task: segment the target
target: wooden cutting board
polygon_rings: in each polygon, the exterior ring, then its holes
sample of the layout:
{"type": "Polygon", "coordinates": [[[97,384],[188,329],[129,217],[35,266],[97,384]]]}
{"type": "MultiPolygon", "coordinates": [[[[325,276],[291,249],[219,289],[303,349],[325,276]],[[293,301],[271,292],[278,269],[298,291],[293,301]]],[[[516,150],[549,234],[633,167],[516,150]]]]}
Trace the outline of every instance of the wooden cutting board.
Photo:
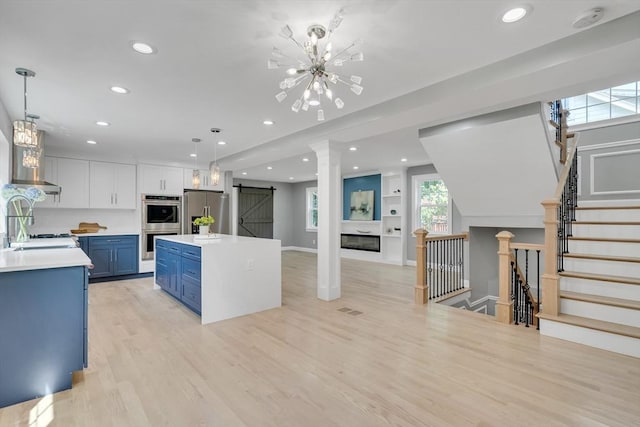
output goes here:
{"type": "Polygon", "coordinates": [[[93,233],[97,232],[101,229],[107,230],[106,229],[108,228],[106,226],[102,226],[97,223],[94,223],[80,222],[78,228],[78,229],[85,230],[86,233],[93,233]]]}

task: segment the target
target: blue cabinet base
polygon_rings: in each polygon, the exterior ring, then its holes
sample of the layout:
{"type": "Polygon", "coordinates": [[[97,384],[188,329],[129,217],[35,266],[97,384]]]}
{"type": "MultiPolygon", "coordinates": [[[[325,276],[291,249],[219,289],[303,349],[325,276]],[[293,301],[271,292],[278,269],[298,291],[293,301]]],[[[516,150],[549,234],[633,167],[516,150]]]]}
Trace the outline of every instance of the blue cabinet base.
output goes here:
{"type": "Polygon", "coordinates": [[[72,372],[87,367],[87,270],[85,266],[0,273],[0,408],[71,388],[72,372]]]}

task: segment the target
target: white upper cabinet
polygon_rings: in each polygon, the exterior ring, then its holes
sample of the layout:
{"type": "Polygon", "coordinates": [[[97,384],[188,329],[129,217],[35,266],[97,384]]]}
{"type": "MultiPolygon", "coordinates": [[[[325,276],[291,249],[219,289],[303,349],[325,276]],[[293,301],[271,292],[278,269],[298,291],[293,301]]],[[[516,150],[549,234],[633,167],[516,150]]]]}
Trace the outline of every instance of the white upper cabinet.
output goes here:
{"type": "MultiPolygon", "coordinates": [[[[200,185],[198,189],[205,190],[224,191],[224,175],[225,174],[221,173],[220,178],[218,185],[212,185],[209,170],[200,170],[200,185]]],[[[192,179],[193,173],[193,169],[184,169],[184,182],[183,184],[185,189],[196,189],[193,185],[192,179]]]]}
{"type": "Polygon", "coordinates": [[[184,172],[182,168],[140,164],[139,167],[140,193],[147,194],[161,194],[182,195],[184,189],[183,176],[184,172]]]}
{"type": "Polygon", "coordinates": [[[61,192],[57,195],[48,195],[46,200],[35,205],[39,207],[72,208],[89,208],[89,161],[45,156],[45,180],[61,187],[61,192]]]}
{"type": "Polygon", "coordinates": [[[90,207],[98,209],[136,209],[136,167],[133,165],[92,161],[90,164],[90,180],[91,184],[90,199],[90,207]]]}

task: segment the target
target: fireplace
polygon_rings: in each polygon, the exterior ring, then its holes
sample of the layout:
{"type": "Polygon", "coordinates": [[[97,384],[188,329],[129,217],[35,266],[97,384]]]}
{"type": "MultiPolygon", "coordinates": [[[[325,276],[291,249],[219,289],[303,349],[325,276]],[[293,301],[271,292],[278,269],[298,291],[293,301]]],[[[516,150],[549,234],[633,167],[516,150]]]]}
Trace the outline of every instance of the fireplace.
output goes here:
{"type": "Polygon", "coordinates": [[[341,248],[346,249],[358,250],[374,252],[380,252],[380,235],[348,234],[341,234],[341,248]]]}

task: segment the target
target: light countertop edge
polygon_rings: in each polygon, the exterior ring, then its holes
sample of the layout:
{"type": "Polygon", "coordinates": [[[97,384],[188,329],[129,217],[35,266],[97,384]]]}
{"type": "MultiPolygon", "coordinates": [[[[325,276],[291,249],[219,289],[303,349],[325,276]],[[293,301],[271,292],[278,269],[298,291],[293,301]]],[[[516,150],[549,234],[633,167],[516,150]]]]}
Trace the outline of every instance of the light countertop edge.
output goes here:
{"type": "Polygon", "coordinates": [[[4,249],[0,251],[0,273],[9,272],[68,267],[81,266],[91,266],[91,261],[87,255],[79,248],[52,248],[48,249],[12,250],[4,249]]]}

